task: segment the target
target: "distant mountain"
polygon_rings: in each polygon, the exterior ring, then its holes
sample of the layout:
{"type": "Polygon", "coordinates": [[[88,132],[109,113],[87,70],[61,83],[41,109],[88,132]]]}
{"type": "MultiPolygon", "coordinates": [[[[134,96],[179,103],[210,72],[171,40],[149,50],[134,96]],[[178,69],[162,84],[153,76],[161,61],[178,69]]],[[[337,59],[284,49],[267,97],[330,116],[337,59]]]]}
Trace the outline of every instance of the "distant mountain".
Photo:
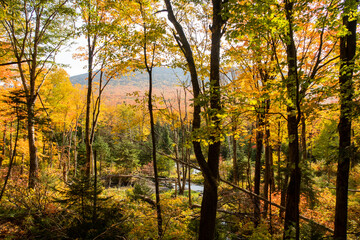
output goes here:
{"type": "MultiPolygon", "coordinates": [[[[178,68],[174,69],[162,67],[158,67],[153,69],[153,84],[154,88],[160,88],[171,87],[179,85],[180,81],[185,81],[187,78],[182,69],[178,68]]],[[[148,73],[144,70],[143,72],[139,71],[131,72],[124,76],[114,79],[110,80],[109,86],[115,87],[120,86],[127,86],[138,87],[143,89],[148,87],[148,73]]],[[[87,81],[88,73],[82,74],[70,77],[70,81],[75,84],[87,85],[87,81]]],[[[95,80],[97,83],[99,80],[99,74],[96,75],[95,80]]]]}
{"type": "MultiPolygon", "coordinates": [[[[104,94],[105,101],[109,104],[120,104],[125,102],[128,103],[135,103],[136,96],[128,95],[134,92],[139,92],[141,96],[148,90],[149,84],[148,75],[146,71],[141,72],[139,71],[129,73],[125,76],[110,80],[109,84],[106,88],[104,94]]],[[[184,71],[181,68],[173,69],[163,67],[153,68],[153,94],[159,96],[163,96],[167,99],[175,99],[178,93],[184,90],[178,86],[180,86],[180,81],[185,81],[189,79],[188,75],[184,75],[184,71]]],[[[87,86],[87,73],[70,77],[71,84],[78,84],[87,86]]],[[[95,76],[95,81],[99,82],[99,76],[95,76]]]]}

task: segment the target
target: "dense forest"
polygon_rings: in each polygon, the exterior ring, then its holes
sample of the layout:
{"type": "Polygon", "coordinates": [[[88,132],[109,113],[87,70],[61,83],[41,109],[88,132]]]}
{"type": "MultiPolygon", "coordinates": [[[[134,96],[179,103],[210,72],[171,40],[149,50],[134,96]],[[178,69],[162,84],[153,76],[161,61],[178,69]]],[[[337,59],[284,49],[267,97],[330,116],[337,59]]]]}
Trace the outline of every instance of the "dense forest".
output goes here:
{"type": "Polygon", "coordinates": [[[360,239],[360,170],[359,67],[357,47],[359,4],[357,0],[52,0],[0,0],[0,217],[0,239],[245,239],[360,239]],[[86,62],[86,74],[70,77],[64,65],[56,63],[56,55],[79,38],[85,38],[87,43],[77,48],[73,57],[86,62]]]}

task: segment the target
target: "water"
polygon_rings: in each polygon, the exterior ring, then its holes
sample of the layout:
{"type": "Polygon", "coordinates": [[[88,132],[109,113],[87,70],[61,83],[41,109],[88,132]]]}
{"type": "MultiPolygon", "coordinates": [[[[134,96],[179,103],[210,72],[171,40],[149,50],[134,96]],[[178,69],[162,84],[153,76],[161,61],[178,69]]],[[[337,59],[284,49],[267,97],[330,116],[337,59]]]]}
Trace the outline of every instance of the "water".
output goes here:
{"type": "MultiPolygon", "coordinates": [[[[190,186],[192,191],[200,192],[202,193],[204,189],[204,186],[202,184],[192,183],[191,182],[191,186],[190,186]]],[[[185,186],[185,190],[188,190],[188,181],[185,186]]],[[[175,183],[172,183],[172,187],[175,188],[175,183]]]]}

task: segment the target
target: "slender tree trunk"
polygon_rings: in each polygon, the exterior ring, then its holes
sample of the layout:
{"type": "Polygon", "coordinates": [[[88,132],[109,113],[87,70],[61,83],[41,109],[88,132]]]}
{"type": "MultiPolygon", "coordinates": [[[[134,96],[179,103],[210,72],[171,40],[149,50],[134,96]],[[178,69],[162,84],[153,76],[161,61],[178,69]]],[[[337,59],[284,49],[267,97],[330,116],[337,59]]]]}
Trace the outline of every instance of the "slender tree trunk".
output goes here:
{"type": "MultiPolygon", "coordinates": [[[[239,176],[237,158],[237,142],[235,137],[234,135],[232,136],[232,140],[233,162],[233,178],[234,184],[238,184],[239,180],[239,176]]],[[[233,134],[236,131],[237,126],[235,125],[233,127],[233,134]]],[[[233,124],[236,124],[234,122],[233,120],[233,124]]]]}
{"type": "Polygon", "coordinates": [[[158,234],[159,238],[161,238],[163,234],[162,223],[162,216],[161,211],[160,198],[159,183],[157,166],[156,149],[156,145],[154,123],[153,109],[152,102],[152,83],[153,85],[152,78],[152,69],[148,68],[149,80],[149,92],[148,107],[150,115],[151,134],[152,140],[152,152],[153,164],[155,181],[156,207],[157,212],[158,230],[158,234]]]}
{"type": "Polygon", "coordinates": [[[38,180],[38,163],[37,152],[37,148],[35,144],[35,129],[34,124],[35,126],[34,113],[34,106],[33,101],[28,101],[27,108],[28,119],[27,120],[28,134],[28,138],[30,157],[30,161],[29,178],[29,182],[28,187],[32,189],[35,188],[36,184],[38,180]]]}
{"type": "Polygon", "coordinates": [[[158,236],[160,240],[163,235],[163,224],[161,208],[160,201],[159,181],[158,174],[157,162],[156,149],[157,151],[156,144],[155,125],[153,111],[152,95],[153,87],[153,77],[152,72],[154,64],[156,45],[157,44],[153,43],[152,48],[152,56],[150,60],[150,64],[148,63],[147,52],[147,44],[148,40],[147,25],[145,18],[145,14],[142,7],[142,3],[138,2],[140,6],[140,10],[143,20],[143,32],[144,36],[143,43],[143,47],[144,63],[148,74],[149,82],[148,111],[149,109],[150,120],[152,148],[152,156],[154,173],[155,183],[156,208],[157,213],[158,231],[158,236]]]}
{"type": "MultiPolygon", "coordinates": [[[[182,156],[182,160],[183,162],[187,162],[187,159],[185,143],[185,127],[183,121],[181,121],[182,123],[182,156]]],[[[187,169],[188,169],[186,165],[184,164],[182,164],[182,170],[183,174],[182,179],[182,187],[183,187],[182,192],[184,195],[185,190],[187,175],[187,169]]]]}
{"type": "MultiPolygon", "coordinates": [[[[265,100],[265,160],[264,189],[264,196],[267,200],[268,199],[269,193],[269,187],[270,189],[270,194],[274,189],[273,184],[274,186],[274,177],[273,166],[272,151],[272,147],[270,143],[270,126],[268,118],[268,114],[270,109],[270,99],[266,99],[268,100],[265,100]]],[[[264,205],[264,217],[266,217],[269,204],[265,202],[264,205]]],[[[266,83],[267,81],[267,77],[264,81],[266,83]]]]}
{"type": "Polygon", "coordinates": [[[352,122],[351,118],[352,114],[353,94],[353,80],[352,80],[356,50],[356,27],[357,23],[356,18],[350,19],[351,10],[357,11],[358,1],[345,0],[344,5],[344,9],[343,24],[348,31],[347,35],[340,38],[340,75],[339,79],[340,87],[340,119],[338,128],[339,130],[339,153],[337,174],[336,189],[335,227],[334,236],[335,240],[347,240],[347,222],[348,200],[348,184],[351,155],[351,126],[352,122]]]}
{"type": "Polygon", "coordinates": [[[13,140],[12,127],[13,129],[13,123],[14,122],[10,121],[10,125],[9,140],[9,159],[11,159],[12,158],[13,148],[12,142],[13,140]]]}
{"type": "Polygon", "coordinates": [[[2,152],[0,158],[0,169],[2,166],[3,160],[4,160],[6,145],[6,138],[7,128],[7,124],[8,123],[4,122],[4,129],[2,143],[3,143],[2,148],[2,152]]]}
{"type": "Polygon", "coordinates": [[[86,167],[85,172],[88,177],[90,177],[91,173],[92,165],[92,146],[90,140],[90,131],[91,133],[90,124],[90,113],[91,109],[90,108],[91,104],[92,88],[92,69],[90,70],[92,66],[92,61],[90,57],[88,63],[89,61],[88,84],[87,98],[86,107],[86,116],[85,131],[85,135],[86,155],[86,167]]]}
{"type": "MultiPolygon", "coordinates": [[[[181,195],[184,193],[180,190],[182,189],[181,184],[181,179],[180,164],[177,160],[176,162],[176,166],[177,178],[176,184],[177,188],[175,189],[178,189],[179,195],[181,195]]],[[[176,130],[174,130],[174,139],[175,143],[174,148],[175,158],[178,159],[180,158],[179,153],[179,140],[178,131],[176,130]]]]}
{"type": "MultiPolygon", "coordinates": [[[[263,128],[262,130],[263,123],[263,119],[261,115],[262,114],[258,114],[257,119],[256,140],[256,153],[254,179],[254,193],[258,195],[260,195],[260,190],[261,170],[261,160],[263,145],[263,128]]],[[[256,227],[260,222],[260,201],[258,198],[254,198],[254,223],[256,227]]]]}
{"type": "Polygon", "coordinates": [[[306,162],[307,158],[307,154],[306,137],[306,122],[304,114],[303,113],[300,122],[301,120],[301,148],[302,158],[303,162],[306,162]]]}
{"type": "Polygon", "coordinates": [[[42,149],[43,159],[42,163],[43,161],[43,166],[45,166],[45,159],[47,159],[46,152],[47,154],[47,149],[46,145],[47,141],[46,142],[47,138],[46,140],[46,133],[45,135],[44,131],[41,132],[43,132],[42,139],[43,145],[42,149]]]}
{"type": "MultiPolygon", "coordinates": [[[[286,159],[286,168],[284,172],[283,170],[284,176],[281,187],[281,195],[280,204],[281,206],[285,206],[286,204],[286,198],[287,188],[289,180],[289,170],[288,172],[289,163],[288,156],[286,159]]],[[[285,214],[284,210],[280,209],[280,213],[279,214],[282,219],[284,218],[284,214],[285,214]]]]}
{"type": "Polygon", "coordinates": [[[87,22],[87,28],[88,60],[88,83],[86,103],[86,107],[85,128],[85,136],[86,154],[86,158],[85,173],[89,178],[92,173],[93,169],[93,152],[91,138],[91,116],[90,118],[91,112],[92,86],[93,80],[93,67],[94,55],[96,43],[96,38],[91,35],[90,30],[92,23],[93,19],[91,19],[91,1],[88,1],[87,4],[88,15],[87,22]]]}
{"type": "Polygon", "coordinates": [[[74,151],[73,149],[74,153],[74,175],[76,178],[77,172],[77,164],[78,166],[77,159],[77,141],[78,125],[78,119],[77,117],[75,127],[74,142],[74,151]]]}
{"type": "Polygon", "coordinates": [[[17,126],[15,139],[14,148],[13,152],[11,156],[8,168],[8,170],[7,174],[5,178],[4,184],[0,193],[0,203],[5,191],[7,183],[11,173],[11,171],[16,153],[17,146],[19,133],[20,129],[20,120],[17,112],[17,126]]]}
{"type": "Polygon", "coordinates": [[[190,163],[191,165],[190,158],[190,149],[187,149],[187,155],[188,171],[188,192],[189,206],[192,206],[192,202],[191,187],[191,168],[190,163]]]}
{"type": "Polygon", "coordinates": [[[20,170],[20,176],[22,176],[24,171],[24,161],[25,155],[26,154],[22,153],[21,163],[20,170]]]}
{"type": "Polygon", "coordinates": [[[273,154],[273,150],[271,146],[270,148],[270,194],[274,192],[276,187],[275,186],[275,178],[274,167],[273,154]]]}
{"type": "Polygon", "coordinates": [[[96,163],[97,157],[97,153],[98,152],[94,151],[94,182],[93,189],[94,187],[93,198],[93,212],[92,221],[93,225],[96,224],[97,218],[97,168],[96,163]]]}
{"type": "Polygon", "coordinates": [[[248,152],[247,160],[248,158],[247,164],[247,168],[246,173],[247,171],[247,179],[248,189],[249,191],[253,191],[251,183],[252,182],[251,177],[252,174],[251,169],[251,150],[252,140],[252,136],[253,126],[251,126],[249,142],[248,141],[248,145],[247,154],[248,152]]]}
{"type": "Polygon", "coordinates": [[[60,158],[60,164],[62,168],[63,178],[63,179],[66,184],[67,180],[67,162],[66,145],[66,126],[64,121],[64,124],[62,136],[62,142],[60,158]]]}
{"type": "MultiPolygon", "coordinates": [[[[277,172],[277,187],[278,191],[281,191],[282,187],[282,181],[283,183],[282,175],[283,171],[281,165],[281,122],[279,121],[278,120],[277,138],[277,172]]],[[[283,204],[282,206],[284,206],[283,204]]]]}
{"type": "Polygon", "coordinates": [[[72,141],[73,137],[72,139],[73,132],[72,127],[71,127],[69,135],[69,139],[68,154],[67,169],[67,175],[68,175],[71,168],[71,155],[72,145],[72,141]]]}
{"type": "MultiPolygon", "coordinates": [[[[270,182],[271,182],[271,164],[270,166],[271,158],[271,147],[269,141],[270,133],[269,126],[266,126],[265,135],[265,164],[264,183],[263,194],[265,199],[268,199],[270,182]]],[[[268,203],[264,202],[264,210],[263,215],[265,219],[267,215],[268,206],[268,203]]]]}

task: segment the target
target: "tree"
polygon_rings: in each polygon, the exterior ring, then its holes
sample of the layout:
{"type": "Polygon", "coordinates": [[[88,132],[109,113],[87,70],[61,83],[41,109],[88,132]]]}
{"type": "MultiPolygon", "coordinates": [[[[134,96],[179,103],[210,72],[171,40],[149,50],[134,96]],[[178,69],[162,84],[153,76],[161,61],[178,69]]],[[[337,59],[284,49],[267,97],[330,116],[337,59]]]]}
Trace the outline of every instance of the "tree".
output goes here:
{"type": "MultiPolygon", "coordinates": [[[[314,86],[320,83],[325,73],[324,71],[337,57],[332,58],[336,41],[332,37],[332,28],[326,25],[330,19],[334,19],[334,14],[331,14],[331,10],[334,6],[333,2],[324,5],[320,3],[305,2],[285,0],[283,5],[284,15],[282,20],[285,27],[283,31],[279,28],[281,38],[285,49],[284,57],[287,68],[287,73],[281,68],[280,63],[281,54],[278,53],[279,49],[275,49],[276,55],[277,67],[281,75],[282,83],[285,87],[287,96],[287,121],[289,148],[288,150],[289,162],[290,180],[287,188],[286,199],[286,206],[284,228],[284,239],[289,239],[294,238],[299,239],[300,235],[299,222],[299,212],[301,177],[300,152],[299,145],[299,131],[298,126],[303,115],[304,102],[314,97],[314,93],[307,96],[314,86]],[[299,31],[298,24],[308,30],[303,34],[299,31]],[[317,19],[312,23],[310,19],[317,19]],[[299,46],[305,50],[300,51],[299,46]],[[312,40],[317,38],[317,42],[312,40]],[[310,64],[306,63],[308,60],[310,64]]],[[[321,87],[315,86],[320,89],[321,87]]]]}
{"type": "Polygon", "coordinates": [[[12,110],[12,114],[16,113],[17,121],[16,128],[16,132],[13,152],[11,153],[10,160],[7,173],[0,194],[0,202],[4,194],[6,186],[10,176],[15,157],[16,157],[18,141],[20,129],[21,128],[20,124],[24,117],[23,111],[21,111],[21,105],[25,105],[23,92],[20,90],[16,90],[9,93],[8,100],[6,100],[10,103],[12,110]]]}
{"type": "Polygon", "coordinates": [[[142,21],[142,26],[143,32],[142,39],[142,43],[144,62],[145,67],[148,74],[149,83],[148,104],[148,108],[150,116],[151,137],[152,145],[152,159],[154,171],[155,184],[156,206],[157,214],[158,230],[158,234],[159,238],[162,238],[163,234],[162,218],[160,201],[159,180],[158,176],[157,157],[156,151],[157,151],[155,130],[155,126],[153,110],[153,93],[152,95],[153,87],[153,69],[156,63],[156,51],[158,47],[158,38],[162,34],[160,25],[155,22],[151,12],[155,9],[148,3],[138,0],[139,8],[142,21]]]}
{"type": "Polygon", "coordinates": [[[87,81],[88,81],[87,86],[85,118],[85,130],[86,160],[85,173],[89,176],[93,173],[94,163],[92,146],[99,117],[102,95],[107,85],[118,73],[112,70],[112,66],[115,60],[113,58],[114,54],[114,50],[110,43],[119,30],[120,29],[114,27],[117,19],[108,17],[108,6],[106,1],[98,0],[80,0],[79,4],[81,11],[81,15],[84,22],[83,32],[87,40],[87,51],[86,55],[88,72],[87,81]],[[98,93],[94,101],[94,90],[95,77],[99,78],[98,93]]]}
{"type": "MultiPolygon", "coordinates": [[[[44,141],[43,155],[49,155],[49,163],[51,166],[51,155],[53,140],[56,139],[56,143],[60,154],[59,159],[60,161],[59,166],[61,165],[63,169],[63,176],[66,183],[68,174],[71,167],[71,152],[73,152],[76,157],[76,151],[72,151],[73,137],[77,131],[77,124],[80,113],[84,108],[83,90],[73,86],[70,81],[69,76],[64,69],[58,68],[54,68],[48,76],[40,92],[40,101],[43,105],[49,121],[49,128],[42,127],[44,138],[47,136],[50,147],[50,153],[45,153],[45,143],[44,141]]],[[[76,145],[76,139],[75,142],[75,147],[76,145]]]]}
{"type": "MultiPolygon", "coordinates": [[[[211,33],[210,68],[209,84],[210,100],[210,118],[212,127],[209,129],[210,133],[207,140],[209,142],[207,162],[202,151],[200,141],[197,139],[192,140],[197,161],[202,171],[204,178],[204,192],[202,202],[199,233],[199,239],[214,239],[215,235],[216,215],[218,195],[219,167],[221,128],[221,119],[219,116],[221,112],[220,77],[220,46],[221,38],[226,30],[223,27],[226,22],[226,17],[222,17],[225,10],[225,2],[217,0],[212,0],[212,25],[210,29],[211,33]]],[[[170,0],[165,0],[169,20],[174,26],[176,33],[175,38],[183,54],[186,59],[190,74],[193,88],[194,100],[194,106],[192,132],[195,133],[201,128],[201,119],[200,115],[201,109],[201,105],[199,101],[200,90],[197,72],[192,49],[181,25],[175,17],[170,0]]]]}
{"type": "Polygon", "coordinates": [[[61,46],[68,40],[72,33],[71,24],[68,25],[69,17],[73,15],[74,11],[69,4],[69,0],[56,1],[54,0],[38,1],[26,0],[6,0],[7,10],[5,17],[0,20],[5,30],[6,39],[11,45],[12,53],[16,59],[21,82],[26,95],[27,111],[27,121],[28,139],[30,155],[29,188],[34,188],[36,184],[38,176],[38,160],[35,133],[35,113],[34,108],[40,89],[53,65],[52,61],[61,46]],[[26,64],[23,64],[25,60],[26,64]]]}
{"type": "Polygon", "coordinates": [[[357,14],[358,0],[345,0],[342,7],[343,12],[342,19],[342,23],[344,28],[344,32],[340,39],[340,63],[339,76],[340,92],[339,96],[340,100],[340,119],[338,127],[339,131],[339,153],[336,186],[336,197],[335,220],[335,224],[334,239],[344,240],[347,239],[347,216],[348,188],[349,170],[352,150],[351,149],[351,129],[353,110],[353,75],[355,63],[356,45],[356,36],[357,16],[353,16],[357,14]]]}

